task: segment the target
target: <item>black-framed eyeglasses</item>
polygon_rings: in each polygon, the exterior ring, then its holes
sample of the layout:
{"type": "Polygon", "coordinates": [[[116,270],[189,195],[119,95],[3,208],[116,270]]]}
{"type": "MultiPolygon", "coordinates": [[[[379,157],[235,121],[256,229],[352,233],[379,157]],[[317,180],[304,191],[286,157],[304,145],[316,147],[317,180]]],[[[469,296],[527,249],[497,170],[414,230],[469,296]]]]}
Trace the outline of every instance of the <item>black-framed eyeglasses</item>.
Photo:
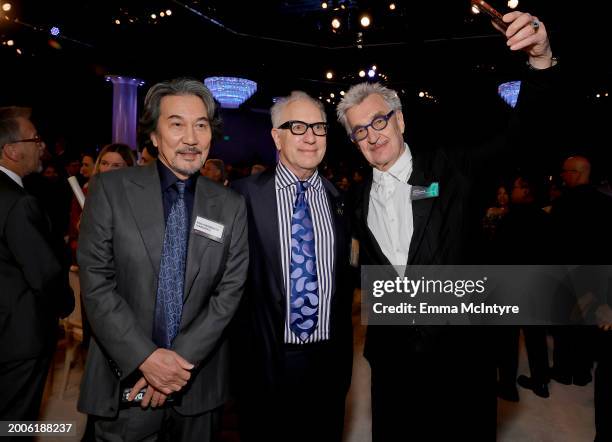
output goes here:
{"type": "Polygon", "coordinates": [[[378,116],[373,119],[370,123],[364,126],[358,126],[353,129],[350,135],[351,141],[358,142],[364,140],[368,135],[368,128],[371,127],[377,131],[380,131],[386,128],[389,120],[393,114],[394,114],[395,110],[391,110],[388,114],[382,116],[378,116]]]}
{"type": "Polygon", "coordinates": [[[32,138],[16,140],[6,144],[10,144],[23,143],[29,142],[33,142],[38,145],[42,144],[43,143],[43,139],[38,135],[32,138]]]}
{"type": "Polygon", "coordinates": [[[328,124],[325,122],[317,122],[309,124],[304,122],[295,120],[291,120],[284,123],[277,128],[280,129],[289,129],[293,135],[302,135],[306,133],[309,128],[311,128],[314,135],[319,136],[326,136],[328,128],[328,124]]]}

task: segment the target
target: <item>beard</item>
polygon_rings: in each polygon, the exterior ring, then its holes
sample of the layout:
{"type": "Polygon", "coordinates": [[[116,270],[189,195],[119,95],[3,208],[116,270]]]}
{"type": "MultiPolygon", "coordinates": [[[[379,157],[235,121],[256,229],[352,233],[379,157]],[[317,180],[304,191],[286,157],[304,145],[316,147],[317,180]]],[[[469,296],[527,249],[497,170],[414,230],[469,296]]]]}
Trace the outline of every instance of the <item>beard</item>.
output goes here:
{"type": "Polygon", "coordinates": [[[185,176],[190,176],[198,173],[203,166],[206,160],[206,156],[201,149],[192,147],[190,148],[182,148],[177,150],[174,158],[170,162],[164,154],[165,161],[173,171],[185,176]],[[189,164],[192,165],[179,164],[179,154],[183,154],[185,153],[200,154],[200,160],[189,164]]]}

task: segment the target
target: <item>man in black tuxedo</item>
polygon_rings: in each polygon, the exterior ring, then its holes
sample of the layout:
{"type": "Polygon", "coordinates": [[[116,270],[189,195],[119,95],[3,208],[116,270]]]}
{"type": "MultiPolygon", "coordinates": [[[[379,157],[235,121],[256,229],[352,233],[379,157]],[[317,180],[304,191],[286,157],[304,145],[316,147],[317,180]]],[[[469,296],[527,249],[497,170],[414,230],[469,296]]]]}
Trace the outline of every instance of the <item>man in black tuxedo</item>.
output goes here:
{"type": "Polygon", "coordinates": [[[37,420],[46,377],[55,347],[58,328],[58,317],[66,317],[74,308],[74,299],[68,283],[68,269],[62,247],[61,238],[53,238],[50,222],[37,199],[24,190],[22,180],[26,175],[42,170],[40,159],[44,149],[44,144],[30,120],[30,109],[9,107],[0,109],[0,349],[0,420],[37,420]]]}
{"type": "Polygon", "coordinates": [[[316,170],[326,151],[327,124],[323,104],[302,92],[293,92],[290,96],[280,99],[271,109],[273,127],[271,133],[280,156],[276,168],[235,182],[233,187],[245,197],[248,212],[250,262],[247,285],[235,329],[234,351],[238,381],[239,414],[242,438],[246,441],[340,441],[343,433],[345,395],[350,384],[352,365],[352,283],[349,271],[350,239],[346,211],[339,192],[316,170]]]}
{"type": "MultiPolygon", "coordinates": [[[[465,162],[453,157],[457,151],[412,152],[403,139],[404,121],[400,100],[395,92],[379,84],[362,83],[353,87],[346,93],[337,110],[338,118],[373,169],[357,209],[357,230],[360,241],[362,264],[387,265],[407,265],[464,264],[467,250],[467,205],[470,172],[459,168],[465,162]],[[412,186],[428,186],[436,181],[439,185],[439,197],[411,201],[412,186]]],[[[371,367],[372,386],[373,441],[379,442],[413,440],[494,440],[496,412],[495,401],[495,370],[491,361],[486,360],[482,332],[475,328],[439,326],[369,326],[364,351],[371,367]]],[[[531,88],[528,80],[535,81],[554,64],[544,24],[529,14],[514,11],[502,18],[509,26],[505,33],[511,50],[525,50],[529,55],[530,71],[522,88],[522,93],[531,88]]]]}
{"type": "Polygon", "coordinates": [[[226,340],[226,327],[235,313],[242,295],[248,263],[246,205],[238,194],[200,176],[199,172],[209,152],[213,133],[219,122],[212,93],[198,80],[178,79],[153,85],[145,99],[141,128],[159,151],[158,160],[147,166],[121,169],[99,175],[90,189],[82,218],[78,251],[83,299],[93,336],[83,377],[78,405],[79,410],[95,416],[95,437],[99,440],[156,440],[160,435],[172,441],[212,441],[218,429],[221,408],[229,394],[228,366],[229,356],[226,340]],[[146,390],[140,403],[130,407],[140,389],[146,390]],[[125,402],[123,392],[131,391],[125,402]]]}

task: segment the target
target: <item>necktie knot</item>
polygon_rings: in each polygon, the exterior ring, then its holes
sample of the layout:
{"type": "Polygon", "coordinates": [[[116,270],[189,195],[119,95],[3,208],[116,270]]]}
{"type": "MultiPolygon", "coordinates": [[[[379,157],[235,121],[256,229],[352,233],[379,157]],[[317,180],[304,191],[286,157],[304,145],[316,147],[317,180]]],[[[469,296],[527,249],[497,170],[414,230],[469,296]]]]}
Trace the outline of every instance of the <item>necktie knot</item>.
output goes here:
{"type": "Polygon", "coordinates": [[[305,193],[308,188],[310,187],[310,183],[307,181],[297,181],[296,186],[297,184],[297,194],[299,195],[305,193]]]}
{"type": "Polygon", "coordinates": [[[185,182],[179,180],[179,181],[176,182],[176,186],[178,193],[179,198],[183,198],[184,197],[185,187],[185,182]]]}

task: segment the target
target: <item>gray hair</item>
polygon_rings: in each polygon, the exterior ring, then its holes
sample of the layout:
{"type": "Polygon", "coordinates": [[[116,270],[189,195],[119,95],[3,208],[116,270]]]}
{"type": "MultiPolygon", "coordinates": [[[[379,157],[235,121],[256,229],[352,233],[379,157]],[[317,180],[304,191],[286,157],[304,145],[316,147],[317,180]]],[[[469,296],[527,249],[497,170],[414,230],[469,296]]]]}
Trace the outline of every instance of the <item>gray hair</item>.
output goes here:
{"type": "Polygon", "coordinates": [[[189,78],[180,78],[158,83],[151,87],[147,93],[144,103],[144,110],[139,122],[139,135],[141,140],[149,139],[151,133],[155,132],[160,114],[160,105],[163,97],[168,96],[192,95],[200,98],[206,107],[208,120],[212,130],[213,136],[219,135],[221,123],[217,105],[213,96],[209,89],[200,81],[189,78]]]}
{"type": "Polygon", "coordinates": [[[292,91],[289,96],[279,98],[270,110],[271,114],[272,126],[276,128],[283,123],[280,119],[283,109],[290,103],[299,100],[306,100],[310,102],[320,109],[323,121],[326,122],[327,120],[325,109],[323,105],[319,100],[315,99],[303,91],[292,91]]]}
{"type": "Polygon", "coordinates": [[[382,97],[391,110],[398,111],[402,110],[401,102],[398,96],[397,92],[378,83],[372,83],[365,82],[352,86],[346,93],[338,105],[336,111],[338,120],[350,135],[351,130],[346,117],[346,112],[351,108],[361,103],[369,96],[376,93],[382,97]]]}
{"type": "Polygon", "coordinates": [[[4,146],[20,138],[21,136],[19,123],[17,119],[20,118],[29,119],[31,115],[31,109],[23,107],[12,106],[8,107],[0,107],[0,157],[1,159],[4,146]]]}

